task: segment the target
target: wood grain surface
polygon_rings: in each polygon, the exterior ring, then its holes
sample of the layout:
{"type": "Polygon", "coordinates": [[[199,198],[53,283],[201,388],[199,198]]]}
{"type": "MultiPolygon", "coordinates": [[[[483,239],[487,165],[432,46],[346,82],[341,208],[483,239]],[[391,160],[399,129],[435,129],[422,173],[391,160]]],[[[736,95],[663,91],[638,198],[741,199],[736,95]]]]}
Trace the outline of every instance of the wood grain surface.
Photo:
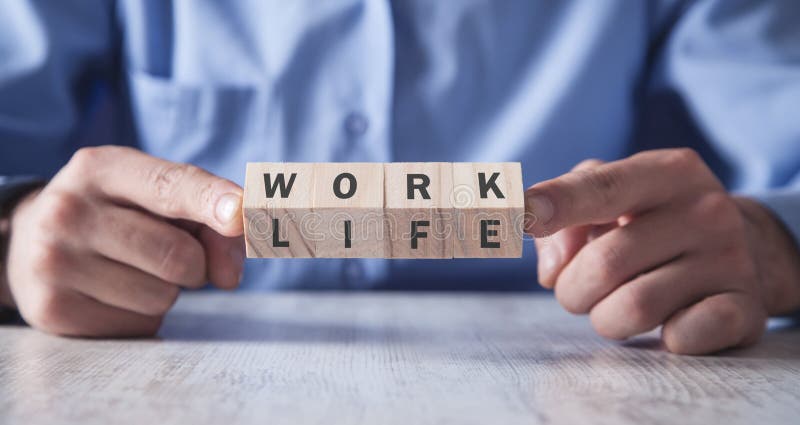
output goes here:
{"type": "Polygon", "coordinates": [[[800,424],[800,331],[790,326],[771,330],[757,347],[706,357],[680,357],[661,351],[653,334],[621,344],[596,337],[585,317],[574,317],[562,312],[550,296],[529,295],[362,293],[228,293],[185,293],[167,319],[157,340],[87,340],[52,337],[21,326],[0,326],[0,423],[5,424],[326,424],[727,424],[800,424]]]}

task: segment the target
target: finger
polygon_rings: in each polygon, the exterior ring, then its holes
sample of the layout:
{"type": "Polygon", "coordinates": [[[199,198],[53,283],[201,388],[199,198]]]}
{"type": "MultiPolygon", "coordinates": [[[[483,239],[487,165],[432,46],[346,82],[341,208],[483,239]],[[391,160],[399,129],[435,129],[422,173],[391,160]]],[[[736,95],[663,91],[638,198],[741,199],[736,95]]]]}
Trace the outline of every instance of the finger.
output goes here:
{"type": "Polygon", "coordinates": [[[221,289],[234,289],[241,280],[245,255],[243,237],[225,237],[204,225],[184,220],[173,220],[173,224],[187,231],[200,241],[204,248],[207,266],[206,275],[210,282],[221,289]]]}
{"type": "Polygon", "coordinates": [[[667,349],[673,353],[696,355],[712,353],[723,349],[751,345],[758,341],[765,329],[767,315],[753,295],[743,292],[728,292],[709,297],[677,313],[667,321],[662,329],[662,339],[667,349]]]}
{"type": "Polygon", "coordinates": [[[692,247],[698,235],[685,231],[685,224],[674,219],[675,213],[670,209],[659,209],[643,215],[624,226],[620,226],[606,233],[585,245],[565,267],[558,277],[555,288],[557,299],[568,311],[578,314],[585,314],[599,301],[618,287],[638,275],[674,259],[692,247]]]}
{"type": "Polygon", "coordinates": [[[108,258],[141,270],[165,281],[188,287],[201,287],[206,281],[206,262],[204,250],[199,241],[183,230],[142,212],[122,207],[107,207],[100,218],[94,222],[95,231],[87,233],[88,244],[92,249],[108,258]]]}
{"type": "Polygon", "coordinates": [[[106,305],[150,316],[160,316],[165,314],[172,306],[176,300],[180,290],[178,286],[169,283],[129,266],[109,260],[100,256],[83,255],[81,267],[70,268],[63,271],[63,284],[75,291],[88,296],[106,305]]]}
{"type": "Polygon", "coordinates": [[[557,279],[565,264],[569,263],[576,252],[578,252],[586,243],[591,226],[577,226],[564,229],[549,237],[535,239],[535,244],[537,248],[537,258],[538,280],[541,286],[548,289],[552,289],[555,285],[557,279]]]}
{"type": "Polygon", "coordinates": [[[590,242],[619,227],[620,226],[627,224],[627,220],[625,223],[621,223],[622,220],[618,220],[617,222],[613,222],[601,225],[591,226],[587,236],[587,242],[590,242]]]}
{"type": "Polygon", "coordinates": [[[154,335],[158,330],[162,321],[162,317],[144,315],[103,304],[87,296],[68,289],[61,289],[57,291],[48,288],[49,292],[39,297],[35,306],[30,306],[21,312],[28,323],[49,333],[66,336],[93,337],[141,337],[154,335]]]}
{"type": "Polygon", "coordinates": [[[629,158],[588,169],[568,173],[560,177],[537,184],[526,191],[526,209],[536,215],[537,220],[527,229],[535,235],[548,235],[568,226],[609,223],[626,214],[644,211],[667,202],[680,195],[713,189],[724,190],[693,150],[674,150],[649,151],[634,155],[629,158]]]}
{"type": "Polygon", "coordinates": [[[538,281],[545,289],[553,289],[562,270],[586,244],[617,227],[618,223],[610,223],[596,226],[589,225],[568,227],[549,237],[539,238],[534,239],[537,250],[538,281]]]}
{"type": "Polygon", "coordinates": [[[674,313],[714,294],[731,290],[736,276],[726,276],[709,266],[709,259],[701,256],[691,256],[678,259],[650,272],[643,274],[624,284],[591,307],[590,319],[597,332],[605,337],[613,339],[625,339],[651,330],[663,323],[674,313]]]}
{"type": "MultiPolygon", "coordinates": [[[[551,236],[534,239],[537,250],[538,281],[544,288],[552,289],[561,270],[586,243],[593,228],[592,226],[574,226],[563,229],[551,236]]],[[[595,159],[589,159],[578,164],[573,170],[591,169],[601,165],[602,161],[595,159]]]]}
{"type": "Polygon", "coordinates": [[[204,226],[199,232],[199,237],[202,242],[205,249],[207,261],[207,274],[210,281],[216,286],[223,289],[232,289],[238,286],[241,279],[245,255],[244,250],[244,241],[242,237],[236,237],[230,238],[222,236],[209,228],[204,226]]]}
{"type": "Polygon", "coordinates": [[[88,180],[89,187],[121,202],[134,204],[163,217],[185,219],[202,223],[227,236],[237,236],[243,233],[241,213],[242,191],[240,187],[228,180],[211,174],[195,166],[170,162],[153,157],[134,149],[122,147],[106,147],[98,149],[85,149],[74,159],[80,165],[75,167],[82,170],[91,169],[92,178],[88,180]]]}

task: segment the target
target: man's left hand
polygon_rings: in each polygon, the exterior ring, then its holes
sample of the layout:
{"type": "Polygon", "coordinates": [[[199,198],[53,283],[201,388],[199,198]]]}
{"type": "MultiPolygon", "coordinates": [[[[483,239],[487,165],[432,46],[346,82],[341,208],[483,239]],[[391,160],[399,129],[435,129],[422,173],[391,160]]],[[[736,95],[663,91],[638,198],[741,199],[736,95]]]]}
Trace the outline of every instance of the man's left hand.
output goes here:
{"type": "Polygon", "coordinates": [[[688,148],[644,152],[616,162],[584,161],[573,172],[533,186],[526,191],[526,208],[529,216],[524,229],[536,237],[539,260],[539,281],[545,288],[553,288],[560,304],[571,313],[588,314],[598,334],[613,339],[625,339],[662,326],[662,341],[669,351],[687,354],[703,354],[756,342],[763,333],[767,316],[791,312],[800,306],[800,255],[794,241],[778,220],[763,206],[752,200],[730,195],[698,155],[688,148]]]}

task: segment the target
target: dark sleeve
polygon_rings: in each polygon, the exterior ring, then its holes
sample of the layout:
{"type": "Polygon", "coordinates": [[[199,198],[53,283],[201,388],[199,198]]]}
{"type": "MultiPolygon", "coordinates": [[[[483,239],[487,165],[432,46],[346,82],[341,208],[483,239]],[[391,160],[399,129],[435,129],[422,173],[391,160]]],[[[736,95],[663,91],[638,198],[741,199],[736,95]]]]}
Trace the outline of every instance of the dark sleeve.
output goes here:
{"type": "MultiPolygon", "coordinates": [[[[18,177],[12,178],[4,177],[0,177],[0,274],[5,274],[6,254],[6,249],[8,241],[8,215],[18,200],[35,188],[41,187],[45,182],[40,179],[33,177],[18,177]]],[[[21,319],[17,311],[0,305],[0,324],[15,323],[19,323],[21,319]]]]}

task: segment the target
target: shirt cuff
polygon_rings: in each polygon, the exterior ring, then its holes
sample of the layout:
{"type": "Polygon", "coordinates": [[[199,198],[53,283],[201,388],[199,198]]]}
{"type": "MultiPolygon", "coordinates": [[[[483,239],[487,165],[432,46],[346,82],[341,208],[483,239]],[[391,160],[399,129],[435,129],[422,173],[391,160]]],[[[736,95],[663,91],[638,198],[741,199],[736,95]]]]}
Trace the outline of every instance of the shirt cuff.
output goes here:
{"type": "MultiPolygon", "coordinates": [[[[0,273],[5,273],[4,267],[5,259],[6,227],[7,225],[5,217],[10,211],[16,203],[21,198],[30,191],[45,184],[44,180],[35,177],[7,176],[0,176],[0,273]]],[[[4,306],[0,306],[0,324],[20,323],[20,316],[15,310],[4,306]]]]}
{"type": "Polygon", "coordinates": [[[25,176],[0,176],[0,217],[2,217],[19,199],[32,190],[43,185],[47,182],[39,177],[25,176]]]}
{"type": "Polygon", "coordinates": [[[759,202],[773,212],[776,217],[781,220],[785,227],[790,233],[798,246],[800,246],[800,189],[780,189],[771,191],[755,193],[742,194],[759,202]]]}

